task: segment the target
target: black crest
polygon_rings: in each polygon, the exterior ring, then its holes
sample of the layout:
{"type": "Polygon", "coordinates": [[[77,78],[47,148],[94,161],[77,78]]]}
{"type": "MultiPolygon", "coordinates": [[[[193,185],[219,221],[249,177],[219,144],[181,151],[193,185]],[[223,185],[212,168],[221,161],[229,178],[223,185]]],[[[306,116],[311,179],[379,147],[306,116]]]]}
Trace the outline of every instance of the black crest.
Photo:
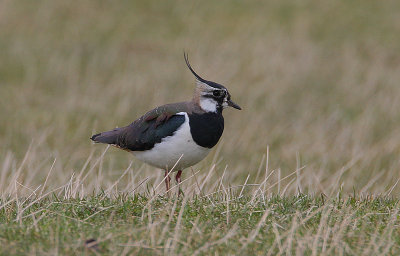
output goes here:
{"type": "Polygon", "coordinates": [[[184,54],[184,58],[187,66],[192,73],[199,81],[217,89],[225,89],[225,87],[217,83],[210,81],[206,80],[201,77],[195,72],[191,66],[188,57],[188,55],[185,51],[184,54]]]}

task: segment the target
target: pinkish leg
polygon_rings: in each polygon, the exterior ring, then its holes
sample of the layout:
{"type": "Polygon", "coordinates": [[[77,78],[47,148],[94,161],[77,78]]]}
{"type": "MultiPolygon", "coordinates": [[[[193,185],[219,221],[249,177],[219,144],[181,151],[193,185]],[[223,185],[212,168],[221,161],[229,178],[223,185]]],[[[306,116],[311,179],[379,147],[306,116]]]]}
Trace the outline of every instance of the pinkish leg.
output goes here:
{"type": "Polygon", "coordinates": [[[166,187],[166,191],[168,192],[170,188],[170,181],[171,179],[168,174],[169,174],[167,169],[166,171],[165,169],[165,173],[164,177],[166,177],[165,180],[166,187]]]}
{"type": "Polygon", "coordinates": [[[182,170],[179,170],[176,175],[175,178],[176,181],[178,185],[178,197],[179,197],[181,193],[181,189],[180,186],[181,180],[182,170]]]}

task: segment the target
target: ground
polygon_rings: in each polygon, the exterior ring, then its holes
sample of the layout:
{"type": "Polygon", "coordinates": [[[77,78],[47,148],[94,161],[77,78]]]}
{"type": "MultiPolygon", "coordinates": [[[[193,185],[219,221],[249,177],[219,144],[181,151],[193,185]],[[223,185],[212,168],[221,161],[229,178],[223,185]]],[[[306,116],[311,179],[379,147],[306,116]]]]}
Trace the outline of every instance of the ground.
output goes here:
{"type": "Polygon", "coordinates": [[[174,198],[119,195],[110,199],[103,194],[73,199],[61,199],[55,196],[39,200],[27,200],[21,203],[11,199],[0,213],[0,222],[9,224],[0,226],[2,247],[1,251],[4,255],[48,252],[48,254],[74,254],[143,255],[175,254],[196,255],[225,254],[258,255],[296,254],[301,255],[318,255],[322,254],[335,255],[373,255],[388,254],[397,255],[400,251],[400,243],[398,209],[399,200],[391,198],[356,198],[351,196],[344,199],[339,195],[334,199],[327,200],[323,195],[313,197],[301,194],[297,196],[283,197],[255,198],[228,191],[213,194],[180,199],[174,198]]]}

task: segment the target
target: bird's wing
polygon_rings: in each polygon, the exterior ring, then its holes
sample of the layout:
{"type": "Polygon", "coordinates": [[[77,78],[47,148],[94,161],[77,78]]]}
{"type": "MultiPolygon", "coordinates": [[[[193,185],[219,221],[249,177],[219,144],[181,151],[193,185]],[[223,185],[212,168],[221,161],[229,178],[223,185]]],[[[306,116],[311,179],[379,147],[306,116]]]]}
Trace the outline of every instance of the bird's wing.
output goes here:
{"type": "Polygon", "coordinates": [[[185,116],[177,113],[188,111],[188,103],[177,103],[175,104],[170,104],[158,107],[150,111],[132,123],[130,125],[94,135],[91,139],[96,142],[110,144],[125,150],[132,151],[142,151],[151,149],[155,144],[160,143],[163,138],[170,136],[185,122],[185,116]]]}

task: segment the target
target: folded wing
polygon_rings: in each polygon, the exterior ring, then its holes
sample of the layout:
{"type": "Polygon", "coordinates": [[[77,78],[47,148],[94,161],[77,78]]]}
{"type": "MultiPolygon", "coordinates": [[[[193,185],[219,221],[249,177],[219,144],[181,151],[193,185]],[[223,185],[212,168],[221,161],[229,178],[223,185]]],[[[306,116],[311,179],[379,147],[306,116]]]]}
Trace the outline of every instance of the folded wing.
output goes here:
{"type": "Polygon", "coordinates": [[[127,126],[100,133],[92,136],[91,138],[94,142],[101,143],[110,144],[122,149],[130,151],[143,151],[148,150],[154,147],[154,145],[161,142],[163,138],[173,135],[185,121],[185,115],[180,113],[186,110],[185,104],[173,104],[169,105],[165,105],[157,108],[147,113],[143,116],[127,126]]]}

